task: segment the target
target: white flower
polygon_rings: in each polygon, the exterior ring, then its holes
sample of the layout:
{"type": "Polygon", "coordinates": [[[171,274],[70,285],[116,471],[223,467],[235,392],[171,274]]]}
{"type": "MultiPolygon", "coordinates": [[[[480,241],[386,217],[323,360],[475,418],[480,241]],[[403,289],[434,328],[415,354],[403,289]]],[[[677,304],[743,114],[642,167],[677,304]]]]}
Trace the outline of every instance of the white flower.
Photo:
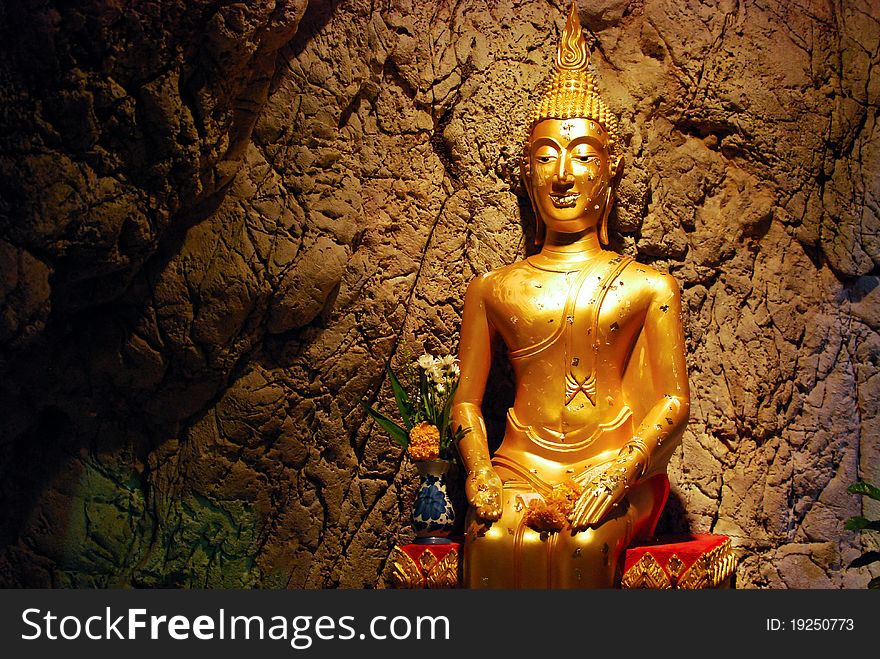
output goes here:
{"type": "Polygon", "coordinates": [[[443,382],[445,376],[442,370],[438,364],[434,363],[431,367],[427,369],[427,373],[429,378],[435,383],[439,384],[443,382]]]}
{"type": "Polygon", "coordinates": [[[454,356],[450,355],[446,355],[438,359],[444,368],[448,371],[455,365],[457,360],[454,356]]]}
{"type": "Polygon", "coordinates": [[[428,372],[435,364],[435,360],[432,356],[427,354],[423,354],[418,358],[417,363],[419,367],[428,372]]]}
{"type": "Polygon", "coordinates": [[[438,394],[444,394],[446,390],[446,389],[445,385],[441,382],[439,382],[435,384],[435,388],[438,394]]]}
{"type": "Polygon", "coordinates": [[[450,373],[453,378],[453,379],[457,379],[459,377],[460,373],[460,368],[458,364],[452,364],[452,365],[450,369],[450,373]]]}

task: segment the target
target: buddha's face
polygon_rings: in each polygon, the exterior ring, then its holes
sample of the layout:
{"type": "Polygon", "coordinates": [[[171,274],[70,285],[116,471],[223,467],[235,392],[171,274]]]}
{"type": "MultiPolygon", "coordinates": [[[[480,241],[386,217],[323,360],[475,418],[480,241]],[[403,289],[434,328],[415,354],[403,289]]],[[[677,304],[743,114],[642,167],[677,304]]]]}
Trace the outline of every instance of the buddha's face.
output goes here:
{"type": "Polygon", "coordinates": [[[573,119],[548,119],[540,121],[532,130],[530,145],[530,174],[527,183],[535,207],[548,229],[566,233],[582,231],[597,226],[606,208],[607,194],[611,179],[607,134],[598,123],[588,119],[577,118],[573,119]]]}

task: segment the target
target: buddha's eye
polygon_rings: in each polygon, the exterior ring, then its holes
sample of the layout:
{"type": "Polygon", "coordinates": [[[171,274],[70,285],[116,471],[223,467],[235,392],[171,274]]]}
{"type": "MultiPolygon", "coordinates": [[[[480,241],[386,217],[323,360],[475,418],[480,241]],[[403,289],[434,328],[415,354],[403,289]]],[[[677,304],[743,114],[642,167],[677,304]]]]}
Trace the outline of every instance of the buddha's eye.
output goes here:
{"type": "Polygon", "coordinates": [[[538,163],[545,164],[550,163],[556,160],[556,156],[552,154],[539,154],[535,156],[538,163]]]}

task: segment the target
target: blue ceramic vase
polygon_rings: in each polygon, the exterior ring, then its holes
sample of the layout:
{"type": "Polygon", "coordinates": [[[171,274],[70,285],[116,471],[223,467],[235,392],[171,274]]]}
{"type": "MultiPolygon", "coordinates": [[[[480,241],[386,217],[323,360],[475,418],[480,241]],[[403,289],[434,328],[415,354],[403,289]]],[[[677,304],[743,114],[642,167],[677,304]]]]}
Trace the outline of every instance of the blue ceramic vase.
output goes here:
{"type": "Polygon", "coordinates": [[[442,544],[450,542],[447,537],[453,532],[455,523],[455,513],[447,488],[447,478],[452,462],[448,460],[428,460],[415,462],[421,478],[412,513],[412,522],[416,535],[416,544],[442,544]]]}

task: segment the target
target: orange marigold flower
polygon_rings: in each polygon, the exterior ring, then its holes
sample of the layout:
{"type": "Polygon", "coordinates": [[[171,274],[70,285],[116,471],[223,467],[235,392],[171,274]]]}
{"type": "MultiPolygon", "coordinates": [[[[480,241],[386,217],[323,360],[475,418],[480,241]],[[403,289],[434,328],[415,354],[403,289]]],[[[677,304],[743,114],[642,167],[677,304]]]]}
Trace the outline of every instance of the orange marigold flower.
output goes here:
{"type": "Polygon", "coordinates": [[[524,514],[524,522],[528,527],[541,532],[559,532],[567,526],[569,517],[584,488],[571,479],[553,487],[550,493],[543,499],[534,499],[530,501],[527,509],[524,514]]]}
{"type": "Polygon", "coordinates": [[[547,504],[556,507],[567,519],[573,510],[575,505],[583,491],[583,488],[573,480],[569,480],[554,487],[547,498],[547,504]]]}
{"type": "Polygon", "coordinates": [[[548,505],[546,501],[538,499],[530,501],[524,516],[524,520],[526,525],[534,530],[542,532],[556,532],[562,530],[565,526],[567,522],[567,518],[562,514],[556,506],[548,505]]]}
{"type": "Polygon", "coordinates": [[[440,433],[437,427],[426,422],[420,422],[410,431],[408,452],[411,458],[416,461],[438,459],[440,450],[440,433]]]}

